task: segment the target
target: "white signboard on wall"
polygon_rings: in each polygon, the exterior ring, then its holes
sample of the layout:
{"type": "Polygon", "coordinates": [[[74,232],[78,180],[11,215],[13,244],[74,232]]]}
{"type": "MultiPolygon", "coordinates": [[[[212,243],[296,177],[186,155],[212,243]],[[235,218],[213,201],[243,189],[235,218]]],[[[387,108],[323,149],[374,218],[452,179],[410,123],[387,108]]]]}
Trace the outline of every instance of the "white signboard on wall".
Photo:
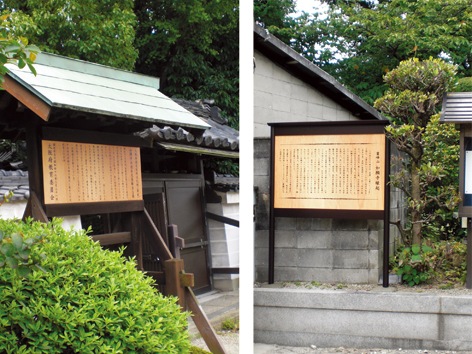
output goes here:
{"type": "Polygon", "coordinates": [[[464,193],[467,194],[472,194],[472,151],[466,151],[465,156],[465,178],[464,193]]]}

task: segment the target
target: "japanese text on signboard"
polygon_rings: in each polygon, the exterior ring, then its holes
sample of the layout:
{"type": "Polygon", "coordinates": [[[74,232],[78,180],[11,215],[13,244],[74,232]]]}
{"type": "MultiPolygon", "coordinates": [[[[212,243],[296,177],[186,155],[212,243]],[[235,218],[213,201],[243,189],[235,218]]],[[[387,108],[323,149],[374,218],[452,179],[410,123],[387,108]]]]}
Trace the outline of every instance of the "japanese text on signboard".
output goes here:
{"type": "Polygon", "coordinates": [[[44,140],[42,144],[44,195],[45,204],[75,203],[121,201],[142,200],[142,190],[140,156],[139,148],[105,145],[50,141],[44,140]]]}
{"type": "Polygon", "coordinates": [[[384,206],[385,164],[385,138],[383,134],[374,134],[360,135],[321,135],[299,136],[275,136],[275,145],[274,208],[312,209],[374,210],[383,210],[384,206]]]}

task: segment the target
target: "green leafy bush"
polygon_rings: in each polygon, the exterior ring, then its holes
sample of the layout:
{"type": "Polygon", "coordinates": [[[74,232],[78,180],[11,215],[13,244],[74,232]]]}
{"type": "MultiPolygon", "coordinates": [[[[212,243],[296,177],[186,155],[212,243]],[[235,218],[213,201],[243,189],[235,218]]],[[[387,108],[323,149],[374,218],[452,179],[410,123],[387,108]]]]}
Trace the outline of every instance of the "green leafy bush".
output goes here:
{"type": "Polygon", "coordinates": [[[431,277],[431,265],[426,255],[433,250],[432,248],[425,245],[420,246],[414,243],[411,248],[407,247],[402,250],[398,255],[398,269],[397,274],[411,286],[424,282],[431,277]]]}
{"type": "Polygon", "coordinates": [[[421,248],[417,245],[413,245],[411,248],[402,246],[398,248],[394,257],[392,257],[390,265],[393,271],[399,275],[411,286],[425,282],[430,282],[440,284],[440,288],[449,288],[451,283],[464,283],[466,279],[466,272],[467,264],[466,260],[467,250],[467,246],[460,242],[452,241],[442,241],[433,243],[430,247],[423,244],[421,248]]]}
{"type": "Polygon", "coordinates": [[[175,298],[166,298],[152,287],[152,280],[136,269],[134,261],[125,261],[121,252],[112,252],[104,250],[87,236],[85,232],[64,231],[57,220],[49,224],[16,222],[0,220],[0,229],[7,233],[22,233],[27,238],[44,234],[47,241],[32,249],[31,258],[44,252],[47,256],[40,265],[48,272],[34,271],[23,279],[11,268],[0,269],[0,352],[20,354],[33,353],[123,353],[189,353],[190,347],[187,330],[186,315],[175,302],[175,298]]]}
{"type": "Polygon", "coordinates": [[[468,92],[472,91],[472,77],[465,77],[460,79],[459,79],[454,89],[455,92],[468,92]]]}

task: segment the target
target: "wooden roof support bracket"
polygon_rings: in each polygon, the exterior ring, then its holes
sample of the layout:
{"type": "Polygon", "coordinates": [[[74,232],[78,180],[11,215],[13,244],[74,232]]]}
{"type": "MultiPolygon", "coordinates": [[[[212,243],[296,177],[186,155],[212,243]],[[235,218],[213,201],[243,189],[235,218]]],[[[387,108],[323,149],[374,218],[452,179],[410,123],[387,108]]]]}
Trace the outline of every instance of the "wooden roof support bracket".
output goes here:
{"type": "Polygon", "coordinates": [[[4,78],[3,88],[14,97],[24,105],[45,121],[48,121],[49,115],[52,107],[50,106],[41,99],[10,77],[7,74],[4,78]]]}

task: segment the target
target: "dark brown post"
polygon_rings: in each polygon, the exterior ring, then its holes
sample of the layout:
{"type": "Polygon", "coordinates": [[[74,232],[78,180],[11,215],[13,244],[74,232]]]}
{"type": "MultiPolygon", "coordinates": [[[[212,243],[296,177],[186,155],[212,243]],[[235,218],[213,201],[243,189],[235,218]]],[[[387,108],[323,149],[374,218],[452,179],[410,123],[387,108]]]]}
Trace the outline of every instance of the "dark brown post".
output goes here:
{"type": "Polygon", "coordinates": [[[385,138],[385,187],[384,191],[385,195],[384,202],[384,241],[383,250],[384,254],[383,263],[383,287],[385,288],[389,287],[389,256],[390,234],[390,187],[389,183],[390,167],[390,140],[387,138],[385,138]]]}
{"type": "Polygon", "coordinates": [[[165,266],[166,290],[166,296],[172,295],[173,296],[178,297],[178,304],[182,307],[182,311],[186,310],[185,292],[185,288],[181,286],[180,276],[183,272],[184,268],[184,261],[180,259],[171,259],[164,262],[165,266]]]}
{"type": "Polygon", "coordinates": [[[467,269],[466,284],[466,288],[468,289],[472,289],[472,220],[471,218],[467,218],[467,269]]]}
{"type": "Polygon", "coordinates": [[[275,276],[275,226],[274,203],[274,184],[275,162],[274,163],[275,155],[275,128],[271,125],[271,137],[270,170],[270,195],[269,228],[269,259],[268,263],[269,269],[269,276],[268,283],[273,285],[275,276]]]}
{"type": "Polygon", "coordinates": [[[143,271],[142,243],[142,236],[140,222],[140,213],[134,211],[131,215],[131,236],[133,252],[136,257],[137,265],[137,269],[143,271]]]}
{"type": "Polygon", "coordinates": [[[177,225],[173,224],[167,226],[169,244],[169,248],[174,258],[180,258],[180,250],[185,247],[185,243],[184,239],[178,236],[178,229],[177,225]]]}

